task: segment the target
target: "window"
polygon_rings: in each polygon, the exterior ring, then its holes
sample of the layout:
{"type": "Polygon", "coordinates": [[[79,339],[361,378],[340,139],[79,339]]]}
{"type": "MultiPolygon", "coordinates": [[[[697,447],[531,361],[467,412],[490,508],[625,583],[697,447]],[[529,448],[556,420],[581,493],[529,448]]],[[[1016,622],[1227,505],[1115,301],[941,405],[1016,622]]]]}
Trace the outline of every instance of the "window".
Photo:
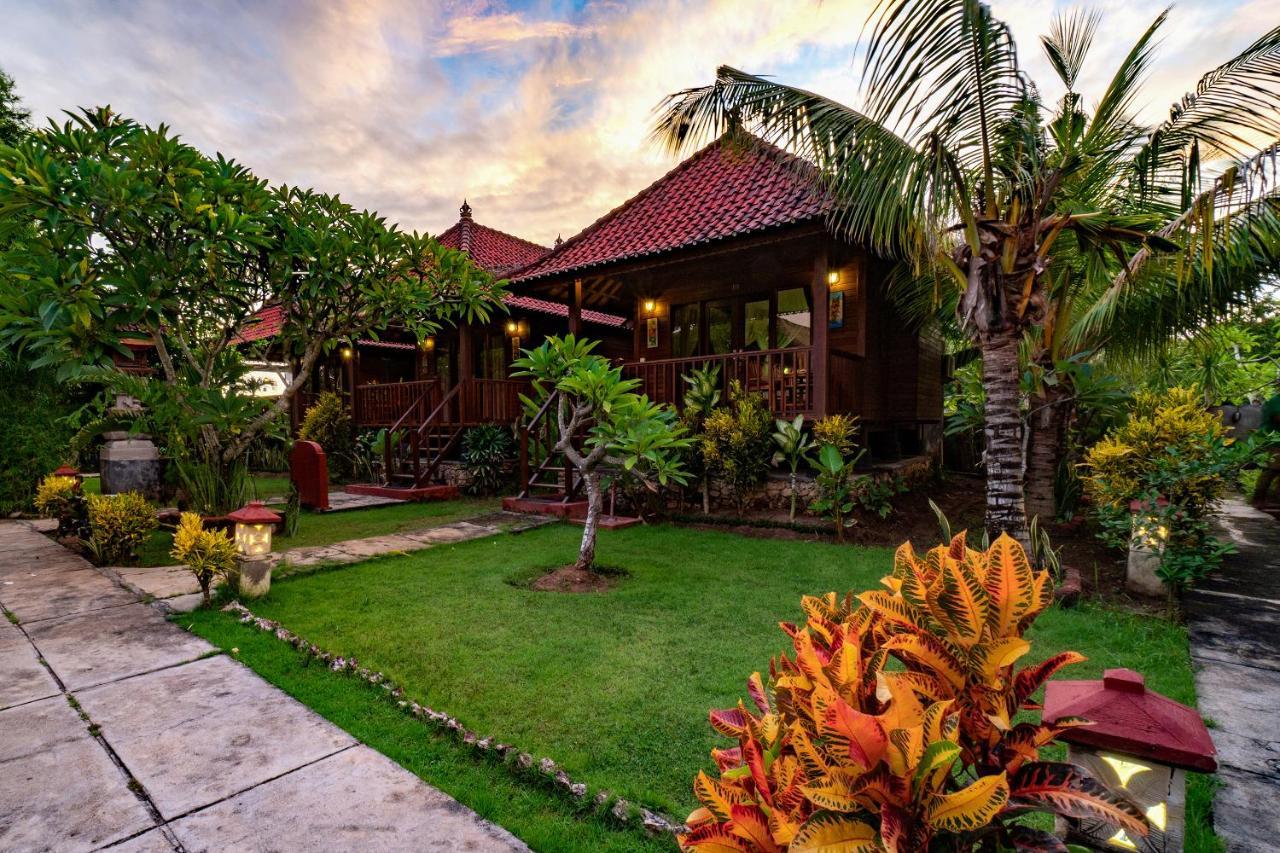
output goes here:
{"type": "Polygon", "coordinates": [[[734,347],[733,324],[735,300],[729,299],[706,302],[709,354],[724,354],[733,351],[734,347]]]}
{"type": "Polygon", "coordinates": [[[764,350],[770,348],[770,298],[748,300],[744,305],[743,316],[743,348],[747,350],[764,350]]]}
{"type": "Polygon", "coordinates": [[[699,316],[701,307],[699,303],[673,306],[671,310],[672,326],[672,356],[679,358],[691,357],[698,354],[700,343],[700,329],[699,316]]]}
{"type": "Polygon", "coordinates": [[[780,348],[810,346],[811,342],[811,316],[807,290],[802,287],[778,291],[777,299],[776,347],[780,348]]]}

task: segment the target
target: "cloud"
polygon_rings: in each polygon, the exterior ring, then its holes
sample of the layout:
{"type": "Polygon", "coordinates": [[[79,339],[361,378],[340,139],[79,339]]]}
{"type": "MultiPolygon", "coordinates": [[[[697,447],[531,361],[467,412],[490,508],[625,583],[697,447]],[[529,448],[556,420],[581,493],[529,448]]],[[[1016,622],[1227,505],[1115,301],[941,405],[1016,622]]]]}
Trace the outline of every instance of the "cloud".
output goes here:
{"type": "MultiPolygon", "coordinates": [[[[78,3],[60,0],[37,4],[0,0],[0,61],[36,115],[57,114],[62,108],[105,103],[148,123],[167,122],[200,148],[235,156],[272,181],[309,185],[378,211],[407,227],[438,232],[454,222],[461,199],[468,198],[479,221],[545,243],[576,232],[674,166],[674,159],[647,141],[655,105],[669,92],[711,81],[719,64],[733,64],[856,104],[859,84],[854,49],[872,0],[809,0],[781,3],[704,0],[574,3],[538,0],[521,8],[482,0],[377,0],[270,4],[78,3]]],[[[1231,6],[1199,0],[1175,8],[1143,108],[1156,118],[1205,71],[1254,39],[1273,14],[1266,0],[1231,6]]],[[[1097,98],[1110,71],[1162,5],[1139,0],[1107,12],[1084,83],[1089,97],[1097,98]]],[[[995,11],[1009,20],[1037,82],[1049,80],[1036,38],[1048,26],[1053,0],[995,0],[995,11]]]]}

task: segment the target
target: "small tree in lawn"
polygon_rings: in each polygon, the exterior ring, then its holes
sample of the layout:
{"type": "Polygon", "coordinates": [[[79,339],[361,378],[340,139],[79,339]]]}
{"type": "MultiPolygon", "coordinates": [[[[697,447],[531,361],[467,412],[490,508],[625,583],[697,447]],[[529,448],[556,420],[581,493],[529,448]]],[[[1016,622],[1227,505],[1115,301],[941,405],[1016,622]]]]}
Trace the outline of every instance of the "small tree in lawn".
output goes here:
{"type": "Polygon", "coordinates": [[[622,378],[620,368],[611,366],[607,359],[592,352],[597,343],[569,336],[548,338],[539,348],[528,350],[514,364],[516,376],[530,377],[539,405],[554,393],[558,438],[552,452],[561,453],[580,472],[587,494],[588,510],[576,568],[586,570],[594,568],[597,530],[603,502],[601,480],[604,467],[619,468],[654,489],[672,482],[683,484],[687,478],[680,459],[680,451],[691,443],[672,408],[651,402],[646,396],[634,393],[640,381],[622,378]]]}

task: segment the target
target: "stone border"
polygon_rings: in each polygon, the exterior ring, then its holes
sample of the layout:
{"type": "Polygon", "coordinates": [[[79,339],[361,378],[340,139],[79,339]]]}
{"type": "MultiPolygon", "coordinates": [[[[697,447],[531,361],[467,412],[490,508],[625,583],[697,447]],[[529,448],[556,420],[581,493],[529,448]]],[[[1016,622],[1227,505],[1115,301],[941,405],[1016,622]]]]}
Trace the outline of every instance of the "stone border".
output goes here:
{"type": "MultiPolygon", "coordinates": [[[[588,793],[588,785],[574,780],[550,758],[535,759],[531,754],[468,729],[455,718],[445,713],[406,699],[404,690],[380,672],[361,666],[355,658],[336,655],[323,650],[286,628],[279,622],[256,616],[239,601],[233,601],[221,609],[237,616],[239,622],[275,636],[279,640],[322,661],[333,672],[346,674],[382,688],[401,710],[413,717],[454,733],[460,741],[482,752],[492,753],[505,762],[510,762],[523,771],[536,771],[562,791],[578,801],[584,801],[588,793]]],[[[670,835],[686,832],[687,826],[662,814],[637,806],[602,789],[592,798],[596,807],[601,808],[614,801],[608,813],[625,826],[643,829],[651,836],[670,835]]]]}

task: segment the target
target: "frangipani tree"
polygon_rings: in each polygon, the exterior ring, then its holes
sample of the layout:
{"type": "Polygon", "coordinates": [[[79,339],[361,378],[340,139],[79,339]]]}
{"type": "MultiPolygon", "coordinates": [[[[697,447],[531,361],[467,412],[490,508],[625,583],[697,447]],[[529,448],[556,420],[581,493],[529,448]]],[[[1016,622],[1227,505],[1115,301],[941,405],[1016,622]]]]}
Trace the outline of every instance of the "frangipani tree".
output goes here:
{"type": "Polygon", "coordinates": [[[184,451],[218,469],[230,465],[284,412],[322,354],[348,341],[377,334],[393,322],[423,337],[445,322],[486,318],[501,305],[502,287],[463,256],[418,233],[404,233],[372,212],[356,210],[336,197],[288,186],[272,187],[232,160],[202,154],[162,127],[145,127],[105,109],[82,112],[30,134],[13,146],[0,149],[0,342],[22,352],[32,366],[54,366],[63,381],[90,377],[144,399],[154,419],[165,418],[189,445],[184,451]],[[256,397],[244,378],[240,334],[256,311],[268,302],[281,305],[284,320],[275,342],[295,366],[292,380],[276,400],[256,397]],[[127,341],[140,338],[153,347],[160,374],[154,378],[131,378],[110,369],[113,354],[129,355],[127,341]]]}
{"type": "Polygon", "coordinates": [[[614,468],[654,489],[672,482],[684,484],[687,478],[680,453],[693,442],[671,407],[651,402],[645,395],[635,393],[639,380],[622,378],[620,367],[612,366],[607,358],[592,353],[597,343],[569,335],[562,338],[551,336],[540,347],[526,351],[513,364],[515,376],[530,377],[534,395],[530,402],[536,410],[553,394],[558,438],[551,451],[562,454],[581,474],[589,503],[576,568],[590,571],[595,565],[597,531],[603,504],[601,483],[605,468],[614,468]]]}
{"type": "Polygon", "coordinates": [[[830,225],[835,232],[903,262],[894,285],[909,302],[953,307],[959,326],[982,352],[986,407],[987,527],[993,536],[1004,530],[1027,542],[1019,349],[1033,329],[1054,333],[1061,283],[1069,270],[1080,270],[1092,286],[1107,285],[1075,328],[1098,328],[1134,305],[1160,305],[1176,322],[1194,324],[1219,311],[1232,282],[1228,266],[1247,257],[1259,239],[1271,245],[1278,232],[1274,187],[1257,180],[1258,153],[1280,137],[1280,27],[1268,33],[1234,59],[1206,75],[1165,121],[1151,127],[1135,120],[1134,108],[1164,14],[1160,15],[1125,56],[1093,109],[1086,113],[1075,85],[1086,63],[1095,28],[1088,16],[1066,17],[1041,41],[1052,66],[1068,93],[1051,109],[1021,67],[1011,31],[978,0],[885,0],[873,11],[865,54],[862,109],[728,67],[721,67],[714,83],[670,95],[657,123],[656,135],[675,149],[685,149],[714,134],[742,129],[810,160],[834,203],[830,225]]]}

